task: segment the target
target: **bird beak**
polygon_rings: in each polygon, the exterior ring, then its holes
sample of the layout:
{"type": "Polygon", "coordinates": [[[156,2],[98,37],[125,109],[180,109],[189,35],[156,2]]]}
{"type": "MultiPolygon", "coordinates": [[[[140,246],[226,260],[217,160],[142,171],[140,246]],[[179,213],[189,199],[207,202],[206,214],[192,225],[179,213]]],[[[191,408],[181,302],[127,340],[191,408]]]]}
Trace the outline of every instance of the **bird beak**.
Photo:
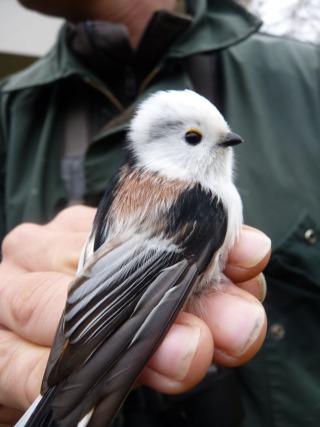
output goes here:
{"type": "Polygon", "coordinates": [[[243,142],[243,139],[238,135],[234,133],[230,132],[226,134],[223,140],[224,141],[221,141],[219,145],[222,147],[229,147],[237,145],[243,142]]]}

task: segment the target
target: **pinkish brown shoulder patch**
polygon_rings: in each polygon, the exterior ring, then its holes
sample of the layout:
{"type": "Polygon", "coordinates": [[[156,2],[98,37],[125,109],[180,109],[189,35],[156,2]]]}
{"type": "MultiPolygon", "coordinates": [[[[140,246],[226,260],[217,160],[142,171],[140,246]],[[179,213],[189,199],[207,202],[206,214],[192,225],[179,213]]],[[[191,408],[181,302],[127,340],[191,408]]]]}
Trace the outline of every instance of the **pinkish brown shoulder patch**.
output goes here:
{"type": "Polygon", "coordinates": [[[131,222],[136,220],[156,216],[158,211],[166,211],[183,191],[187,189],[188,183],[179,179],[170,180],[154,173],[138,171],[131,171],[128,167],[124,167],[121,174],[119,189],[112,206],[111,217],[121,222],[128,220],[131,222]]]}

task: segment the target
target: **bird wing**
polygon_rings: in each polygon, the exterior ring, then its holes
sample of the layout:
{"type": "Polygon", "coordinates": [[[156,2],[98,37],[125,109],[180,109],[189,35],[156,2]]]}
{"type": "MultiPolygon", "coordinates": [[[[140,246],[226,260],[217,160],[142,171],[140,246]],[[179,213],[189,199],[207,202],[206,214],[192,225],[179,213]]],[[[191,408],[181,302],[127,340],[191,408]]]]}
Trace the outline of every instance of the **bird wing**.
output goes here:
{"type": "Polygon", "coordinates": [[[224,240],[227,220],[222,204],[211,198],[207,201],[213,209],[205,222],[198,217],[202,215],[203,204],[188,206],[192,202],[190,193],[168,216],[167,236],[171,237],[170,241],[159,237],[145,238],[136,234],[110,249],[110,244],[102,244],[92,256],[81,274],[76,277],[70,289],[66,308],[61,320],[47,368],[44,381],[44,388],[58,387],[59,391],[54,398],[52,405],[54,416],[59,422],[59,426],[74,425],[95,407],[89,426],[96,427],[110,425],[122,403],[141,370],[158,345],[179,312],[197,279],[203,272],[224,240]],[[180,250],[171,242],[178,242],[180,250]]]}

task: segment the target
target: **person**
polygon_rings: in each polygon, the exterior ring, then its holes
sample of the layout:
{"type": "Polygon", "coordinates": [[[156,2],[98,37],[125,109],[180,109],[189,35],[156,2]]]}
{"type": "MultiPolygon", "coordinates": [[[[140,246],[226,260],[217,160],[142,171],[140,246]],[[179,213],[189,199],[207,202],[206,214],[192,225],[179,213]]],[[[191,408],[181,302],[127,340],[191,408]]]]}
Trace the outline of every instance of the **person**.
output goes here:
{"type": "Polygon", "coordinates": [[[237,366],[249,360],[257,351],[264,337],[266,325],[260,303],[264,296],[265,285],[261,271],[268,257],[269,240],[257,230],[245,227],[238,244],[230,256],[226,274],[237,284],[211,296],[203,320],[184,312],[139,380],[159,392],[183,394],[171,398],[140,388],[131,394],[118,421],[120,425],[214,425],[255,427],[319,425],[320,374],[318,366],[319,284],[320,257],[317,220],[320,208],[317,198],[319,114],[318,91],[319,47],[289,40],[280,39],[259,33],[260,21],[232,1],[122,1],[96,0],[91,3],[23,0],[22,4],[41,12],[65,17],[68,22],[61,30],[57,44],[50,53],[29,69],[3,82],[1,90],[1,179],[0,183],[1,235],[5,236],[1,268],[1,332],[2,364],[0,382],[1,421],[9,423],[16,417],[16,409],[25,409],[37,395],[48,351],[65,299],[67,283],[71,278],[92,219],[93,209],[82,207],[64,208],[75,203],[96,205],[107,182],[119,164],[125,129],[136,105],[149,94],[159,89],[193,89],[205,95],[219,107],[231,126],[246,142],[237,151],[237,183],[242,195],[246,223],[264,231],[273,240],[273,253],[265,274],[269,286],[265,302],[269,323],[266,341],[255,359],[231,372],[211,365],[207,377],[197,386],[186,392],[200,380],[209,366],[214,344],[214,362],[224,366],[237,366]],[[184,325],[195,326],[202,331],[196,348],[189,329],[184,325]],[[239,395],[244,409],[244,420],[238,400],[239,395]],[[17,225],[27,222],[42,224],[48,225],[17,225]],[[186,346],[178,345],[183,334],[186,346]]]}

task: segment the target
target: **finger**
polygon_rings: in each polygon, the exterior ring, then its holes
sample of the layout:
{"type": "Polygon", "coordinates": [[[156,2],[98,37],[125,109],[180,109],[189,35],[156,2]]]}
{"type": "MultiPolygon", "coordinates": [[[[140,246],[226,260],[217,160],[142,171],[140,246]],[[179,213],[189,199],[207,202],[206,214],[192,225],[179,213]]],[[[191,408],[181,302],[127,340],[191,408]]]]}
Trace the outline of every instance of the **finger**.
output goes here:
{"type": "Polygon", "coordinates": [[[60,212],[48,225],[50,228],[55,229],[76,232],[84,232],[88,234],[90,232],[96,212],[96,208],[86,207],[88,206],[77,205],[65,209],[60,212]]]}
{"type": "Polygon", "coordinates": [[[65,304],[67,294],[67,290],[71,277],[66,275],[62,275],[57,273],[27,273],[17,276],[4,276],[1,281],[1,299],[0,322],[8,328],[27,340],[37,344],[47,346],[51,345],[55,331],[65,304]]]}
{"type": "Polygon", "coordinates": [[[262,272],[262,271],[266,266],[269,260],[271,251],[271,241],[265,234],[256,229],[247,226],[243,226],[241,234],[232,251],[230,252],[227,265],[225,269],[225,274],[235,283],[239,283],[247,281],[253,278],[262,272]]]}
{"type": "Polygon", "coordinates": [[[6,236],[3,243],[3,262],[10,266],[21,271],[57,271],[72,274],[76,272],[78,262],[82,248],[89,234],[81,232],[68,232],[52,229],[48,226],[42,226],[26,223],[17,227],[6,236]]]}
{"type": "Polygon", "coordinates": [[[214,360],[216,363],[231,367],[240,365],[246,362],[254,356],[260,348],[264,340],[266,332],[266,317],[264,309],[262,305],[257,299],[247,292],[232,284],[225,284],[224,288],[221,286],[219,290],[210,294],[203,298],[201,316],[208,326],[212,333],[215,345],[214,360]]]}
{"type": "Polygon", "coordinates": [[[184,312],[180,314],[164,339],[162,343],[143,370],[139,378],[139,383],[142,383],[160,392],[174,394],[183,392],[191,388],[201,381],[205,375],[212,361],[213,351],[213,343],[211,331],[203,321],[192,314],[184,312]]]}
{"type": "Polygon", "coordinates": [[[0,330],[0,337],[1,356],[0,361],[0,401],[1,405],[22,410],[26,410],[40,393],[40,387],[44,371],[49,354],[49,349],[36,346],[21,339],[10,331],[0,330]]]}
{"type": "Polygon", "coordinates": [[[0,427],[10,427],[14,426],[23,414],[24,412],[13,408],[11,407],[4,406],[0,404],[0,427]]]}
{"type": "Polygon", "coordinates": [[[237,285],[238,288],[240,288],[249,293],[259,300],[262,304],[266,296],[267,290],[267,286],[265,278],[262,272],[258,276],[245,282],[239,283],[237,285]]]}

